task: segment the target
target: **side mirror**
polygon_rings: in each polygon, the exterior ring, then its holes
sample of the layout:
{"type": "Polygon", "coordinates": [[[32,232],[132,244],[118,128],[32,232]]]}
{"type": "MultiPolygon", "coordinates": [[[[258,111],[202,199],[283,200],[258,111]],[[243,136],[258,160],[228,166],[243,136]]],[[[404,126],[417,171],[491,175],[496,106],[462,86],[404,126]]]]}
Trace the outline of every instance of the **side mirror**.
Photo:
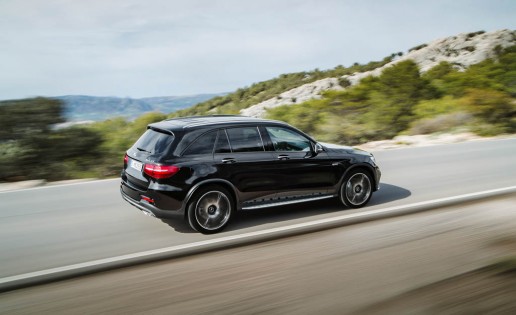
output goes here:
{"type": "Polygon", "coordinates": [[[315,146],[315,153],[318,154],[325,151],[324,150],[324,149],[322,145],[318,143],[316,143],[315,146]]]}
{"type": "Polygon", "coordinates": [[[324,152],[324,149],[322,145],[318,143],[314,143],[312,147],[312,150],[308,152],[307,153],[305,157],[306,158],[311,158],[317,156],[319,153],[324,152]]]}

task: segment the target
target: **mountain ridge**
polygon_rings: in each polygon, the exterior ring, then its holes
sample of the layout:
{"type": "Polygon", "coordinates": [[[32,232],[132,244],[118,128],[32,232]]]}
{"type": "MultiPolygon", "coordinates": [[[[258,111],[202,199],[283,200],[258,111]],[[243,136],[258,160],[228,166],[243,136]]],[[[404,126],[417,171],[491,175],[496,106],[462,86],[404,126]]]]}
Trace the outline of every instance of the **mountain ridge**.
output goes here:
{"type": "Polygon", "coordinates": [[[65,105],[64,115],[67,122],[92,121],[100,121],[116,117],[123,117],[129,119],[133,119],[147,112],[161,112],[166,114],[192,106],[215,97],[227,94],[227,93],[207,93],[181,96],[165,96],[138,98],[102,96],[78,95],[67,95],[50,97],[63,101],[65,105]]]}

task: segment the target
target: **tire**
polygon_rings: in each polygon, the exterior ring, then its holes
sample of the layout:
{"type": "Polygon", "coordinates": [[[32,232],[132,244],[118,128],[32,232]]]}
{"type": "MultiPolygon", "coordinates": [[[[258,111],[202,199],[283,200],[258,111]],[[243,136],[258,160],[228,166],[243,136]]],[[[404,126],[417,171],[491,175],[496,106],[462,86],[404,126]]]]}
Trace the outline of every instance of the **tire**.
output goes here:
{"type": "Polygon", "coordinates": [[[357,169],[351,171],[346,175],[340,188],[339,195],[341,202],[345,205],[351,208],[360,208],[364,206],[368,203],[372,196],[373,190],[373,181],[369,172],[365,170],[361,169],[357,169]]]}
{"type": "Polygon", "coordinates": [[[213,234],[222,231],[227,225],[233,215],[234,209],[234,202],[232,196],[228,190],[219,186],[209,186],[203,187],[196,191],[187,206],[187,220],[190,227],[199,232],[205,234],[213,234]]]}

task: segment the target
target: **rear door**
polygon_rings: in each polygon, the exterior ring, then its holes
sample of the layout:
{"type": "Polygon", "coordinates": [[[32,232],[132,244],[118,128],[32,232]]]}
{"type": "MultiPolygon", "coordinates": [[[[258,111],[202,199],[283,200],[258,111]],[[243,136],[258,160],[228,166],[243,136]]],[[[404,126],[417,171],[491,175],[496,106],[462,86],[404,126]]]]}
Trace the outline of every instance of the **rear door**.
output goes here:
{"type": "Polygon", "coordinates": [[[274,169],[271,163],[273,159],[271,152],[265,151],[264,144],[257,126],[244,126],[219,130],[215,148],[214,157],[215,162],[222,178],[229,180],[241,193],[241,201],[245,201],[276,194],[274,169]]]}

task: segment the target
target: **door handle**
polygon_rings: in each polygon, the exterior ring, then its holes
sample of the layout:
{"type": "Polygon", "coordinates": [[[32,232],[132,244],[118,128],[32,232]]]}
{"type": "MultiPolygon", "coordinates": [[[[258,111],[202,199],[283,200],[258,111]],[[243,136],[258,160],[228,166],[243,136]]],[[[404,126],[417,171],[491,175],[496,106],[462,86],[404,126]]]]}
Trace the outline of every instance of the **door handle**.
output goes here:
{"type": "Polygon", "coordinates": [[[287,160],[289,159],[289,155],[281,154],[279,156],[278,154],[278,159],[281,160],[287,160]]]}
{"type": "Polygon", "coordinates": [[[225,164],[229,164],[236,163],[236,160],[233,158],[224,158],[223,160],[222,158],[222,163],[225,164]]]}

